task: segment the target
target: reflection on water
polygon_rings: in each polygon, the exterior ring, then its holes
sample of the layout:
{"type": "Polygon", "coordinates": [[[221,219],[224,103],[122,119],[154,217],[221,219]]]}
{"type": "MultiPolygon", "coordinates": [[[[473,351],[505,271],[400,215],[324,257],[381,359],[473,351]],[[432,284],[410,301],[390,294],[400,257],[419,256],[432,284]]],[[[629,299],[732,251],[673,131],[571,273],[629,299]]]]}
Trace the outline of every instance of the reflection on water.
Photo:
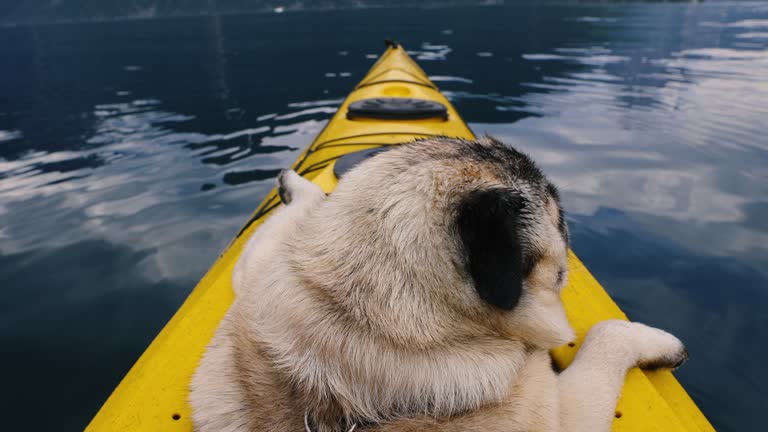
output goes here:
{"type": "Polygon", "coordinates": [[[397,11],[393,10],[219,17],[0,29],[0,61],[5,65],[0,82],[0,332],[1,344],[8,348],[3,367],[14,372],[6,384],[15,408],[9,424],[22,426],[45,399],[48,415],[38,419],[40,428],[81,429],[272,185],[276,173],[294,160],[376,58],[383,38],[396,35],[442,88],[477,133],[491,133],[532,154],[563,190],[577,252],[631,317],[672,330],[687,342],[693,360],[677,374],[719,430],[754,430],[768,401],[764,386],[768,376],[759,363],[766,353],[768,289],[768,144],[763,131],[768,113],[768,8],[757,5],[641,5],[613,7],[525,7],[397,11]]]}

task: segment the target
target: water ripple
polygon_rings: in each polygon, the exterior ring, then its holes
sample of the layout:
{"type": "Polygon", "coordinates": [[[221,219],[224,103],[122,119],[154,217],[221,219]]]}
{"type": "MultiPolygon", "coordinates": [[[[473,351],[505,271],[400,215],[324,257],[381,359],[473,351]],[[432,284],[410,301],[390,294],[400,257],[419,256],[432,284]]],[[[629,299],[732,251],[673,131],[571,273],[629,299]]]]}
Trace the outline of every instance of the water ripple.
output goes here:
{"type": "Polygon", "coordinates": [[[6,141],[10,141],[12,140],[21,138],[23,135],[20,130],[9,130],[11,131],[0,130],[0,142],[6,141]]]}

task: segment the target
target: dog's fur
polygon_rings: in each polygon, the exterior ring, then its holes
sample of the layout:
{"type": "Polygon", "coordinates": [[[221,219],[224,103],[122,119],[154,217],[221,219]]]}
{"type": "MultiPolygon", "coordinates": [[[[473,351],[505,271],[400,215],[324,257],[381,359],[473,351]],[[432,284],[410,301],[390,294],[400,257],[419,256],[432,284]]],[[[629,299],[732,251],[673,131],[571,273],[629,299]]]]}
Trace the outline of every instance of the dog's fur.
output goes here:
{"type": "Polygon", "coordinates": [[[635,365],[676,366],[687,357],[682,342],[665,332],[635,323],[609,320],[592,328],[572,365],[559,375],[553,371],[548,351],[575,338],[558,295],[566,280],[568,235],[557,192],[528,157],[491,138],[470,141],[442,138],[409,143],[372,157],[344,175],[335,191],[327,197],[318,187],[288,170],[277,179],[284,205],[261,226],[248,243],[232,275],[236,299],[216,333],[193,379],[190,398],[197,431],[303,431],[305,412],[313,431],[341,431],[357,423],[358,431],[608,431],[626,371],[635,365]]]}

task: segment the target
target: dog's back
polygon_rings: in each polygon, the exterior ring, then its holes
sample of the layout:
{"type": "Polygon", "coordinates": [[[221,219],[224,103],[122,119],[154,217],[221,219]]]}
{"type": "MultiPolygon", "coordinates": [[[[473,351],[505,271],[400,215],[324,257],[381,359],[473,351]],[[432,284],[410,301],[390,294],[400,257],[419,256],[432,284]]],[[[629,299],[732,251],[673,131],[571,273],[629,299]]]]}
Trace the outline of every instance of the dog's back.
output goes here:
{"type": "Polygon", "coordinates": [[[637,365],[676,366],[687,356],[680,341],[667,333],[638,324],[616,321],[602,323],[589,333],[573,364],[559,376],[552,369],[548,351],[574,338],[559,295],[566,282],[568,235],[556,190],[527,156],[489,138],[467,141],[441,138],[406,144],[371,158],[347,173],[329,198],[316,186],[291,171],[279,175],[278,184],[283,205],[257,231],[247,245],[232,275],[236,296],[193,377],[190,399],[197,431],[297,431],[306,427],[323,432],[355,427],[373,431],[414,431],[559,430],[608,431],[627,368],[637,365]]]}

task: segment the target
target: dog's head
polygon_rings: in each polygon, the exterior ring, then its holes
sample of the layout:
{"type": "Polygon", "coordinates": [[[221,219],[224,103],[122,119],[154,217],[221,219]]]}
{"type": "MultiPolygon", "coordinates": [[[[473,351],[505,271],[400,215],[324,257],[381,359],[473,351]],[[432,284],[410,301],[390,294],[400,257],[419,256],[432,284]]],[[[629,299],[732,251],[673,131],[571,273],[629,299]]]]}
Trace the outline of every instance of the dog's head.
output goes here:
{"type": "Polygon", "coordinates": [[[553,348],[574,339],[560,299],[560,291],[566,282],[568,233],[556,188],[545,177],[529,157],[487,136],[475,141],[442,138],[423,140],[403,145],[370,158],[346,174],[327,202],[330,210],[324,229],[345,238],[337,244],[341,259],[336,263],[323,265],[343,269],[335,279],[352,278],[355,284],[342,294],[360,310],[359,315],[390,324],[387,331],[425,334],[425,326],[445,332],[458,331],[470,337],[481,332],[506,335],[542,348],[553,348]],[[458,330],[458,321],[472,324],[458,330]]]}
{"type": "Polygon", "coordinates": [[[473,165],[482,172],[484,179],[474,182],[469,177],[464,180],[470,184],[458,197],[455,203],[455,220],[459,243],[464,260],[464,270],[471,278],[473,286],[481,300],[494,309],[493,315],[501,314],[503,327],[524,338],[526,342],[545,348],[553,348],[572,340],[574,335],[565,315],[559,294],[567,279],[567,252],[569,237],[557,189],[545,177],[528,156],[488,137],[474,143],[467,143],[463,151],[466,164],[473,165]]]}

